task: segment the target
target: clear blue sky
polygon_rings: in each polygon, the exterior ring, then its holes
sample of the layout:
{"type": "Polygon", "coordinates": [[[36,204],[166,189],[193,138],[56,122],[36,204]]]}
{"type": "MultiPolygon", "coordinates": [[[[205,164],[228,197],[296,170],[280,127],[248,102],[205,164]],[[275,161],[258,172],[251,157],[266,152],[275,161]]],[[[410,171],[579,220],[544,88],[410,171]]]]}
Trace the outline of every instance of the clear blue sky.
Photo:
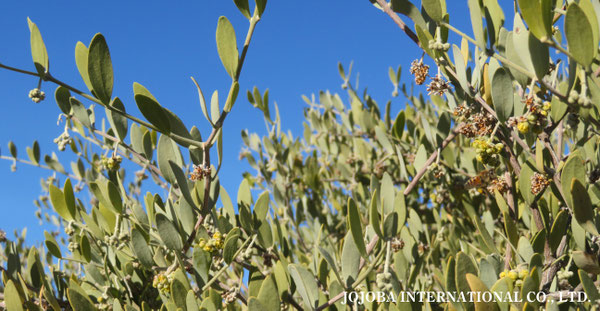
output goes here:
{"type": "MultiPolygon", "coordinates": [[[[135,80],[147,87],[162,104],[181,116],[187,126],[197,125],[205,137],[210,131],[201,113],[196,90],[189,77],[195,76],[207,97],[218,88],[223,103],[230,81],[218,58],[214,35],[218,17],[225,14],[233,23],[241,46],[247,27],[247,21],[237,10],[232,1],[179,1],[174,4],[161,1],[103,1],[97,2],[71,1],[5,1],[0,12],[0,63],[34,71],[29,48],[28,15],[41,30],[49,54],[51,71],[54,76],[81,89],[86,89],[75,66],[74,49],[77,40],[87,45],[96,32],[104,33],[110,48],[115,76],[114,96],[119,96],[130,113],[141,116],[133,100],[132,85],[135,80]]],[[[392,87],[387,74],[388,66],[403,66],[403,81],[410,81],[408,70],[411,61],[421,55],[414,44],[382,13],[365,0],[352,1],[340,0],[280,1],[270,0],[265,14],[256,31],[241,78],[239,99],[226,121],[224,134],[225,156],[220,178],[230,194],[234,197],[243,172],[250,168],[237,160],[242,145],[240,132],[244,129],[264,135],[265,129],[262,114],[247,102],[245,92],[256,85],[262,91],[269,87],[271,100],[276,100],[280,108],[284,130],[290,129],[297,135],[301,135],[304,103],[300,97],[323,90],[339,93],[346,99],[337,70],[338,60],[346,66],[354,60],[354,73],[360,72],[361,87],[368,86],[370,94],[382,105],[391,98],[392,87]]],[[[63,125],[55,125],[59,111],[53,99],[55,85],[45,84],[43,88],[47,95],[46,101],[36,105],[27,97],[28,91],[36,86],[36,78],[0,70],[0,99],[2,115],[0,123],[0,145],[3,155],[8,155],[7,142],[13,139],[19,148],[19,155],[26,158],[25,147],[38,138],[43,153],[59,152],[52,140],[62,132],[63,125]]],[[[35,217],[33,201],[41,192],[39,180],[50,175],[48,171],[20,164],[16,173],[10,173],[10,161],[0,161],[0,191],[3,215],[0,219],[0,227],[8,232],[28,226],[28,241],[41,241],[43,235],[35,217]]],[[[452,3],[453,18],[467,33],[471,34],[466,2],[452,3]]],[[[404,106],[404,99],[395,98],[392,111],[396,112],[404,106]]]]}

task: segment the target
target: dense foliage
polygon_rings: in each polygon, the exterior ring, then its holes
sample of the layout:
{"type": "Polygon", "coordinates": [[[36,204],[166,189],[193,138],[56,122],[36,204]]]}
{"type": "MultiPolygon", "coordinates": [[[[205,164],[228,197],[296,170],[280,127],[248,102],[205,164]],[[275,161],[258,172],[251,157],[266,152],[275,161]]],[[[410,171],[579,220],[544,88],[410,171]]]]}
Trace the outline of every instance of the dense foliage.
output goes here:
{"type": "Polygon", "coordinates": [[[407,0],[370,0],[408,36],[400,39],[415,42],[424,52],[413,60],[404,60],[414,80],[409,86],[401,82],[401,68],[389,70],[394,94],[408,99],[406,107],[393,117],[390,102],[383,106],[351,83],[351,68],[338,67],[347,95],[320,92],[306,100],[304,132],[300,135],[282,131],[278,107],[270,103],[268,91],[247,90],[247,100],[263,113],[270,130],[266,136],[242,132],[245,145],[239,156],[255,170],[243,175],[238,189],[224,189],[218,182],[222,156],[222,126],[244,87],[238,84],[252,35],[265,10],[267,0],[257,0],[253,11],[247,0],[234,1],[250,25],[243,47],[239,52],[234,28],[225,16],[218,19],[216,37],[220,60],[233,81],[223,105],[215,91],[208,103],[198,83],[199,102],[212,131],[203,137],[195,126],[190,129],[141,84],[134,84],[135,102],[144,120],[127,113],[124,107],[132,107],[113,95],[113,71],[108,47],[102,34],[95,35],[88,46],[78,41],[75,52],[77,67],[88,90],[77,90],[50,74],[46,49],[38,27],[29,20],[34,72],[0,64],[0,68],[37,77],[40,83],[28,94],[35,103],[45,100],[44,89],[57,84],[54,97],[64,120],[64,133],[54,141],[60,151],[71,152],[77,157],[66,169],[55,153],[43,156],[37,143],[26,149],[28,159],[20,158],[15,145],[9,142],[10,155],[1,158],[51,169],[56,173],[42,183],[44,194],[38,201],[40,219],[57,221],[65,232],[46,232],[45,244],[35,248],[3,237],[1,306],[8,310],[175,310],[382,309],[516,310],[597,308],[600,247],[599,231],[600,177],[600,73],[599,40],[600,2],[588,0],[515,0],[513,30],[504,28],[506,16],[496,0],[468,0],[472,29],[463,31],[451,26],[445,0],[422,0],[421,9],[407,0]],[[409,291],[517,293],[514,302],[399,302],[399,293],[409,291]],[[345,305],[345,292],[384,292],[392,298],[353,306],[345,305]],[[586,293],[588,300],[557,302],[557,297],[566,292],[586,293]],[[541,301],[524,299],[529,292],[543,293],[541,301]],[[427,94],[415,94],[413,85],[427,85],[427,94]],[[149,182],[163,188],[161,193],[148,192],[149,182]],[[415,26],[404,23],[404,14],[415,26]]]}

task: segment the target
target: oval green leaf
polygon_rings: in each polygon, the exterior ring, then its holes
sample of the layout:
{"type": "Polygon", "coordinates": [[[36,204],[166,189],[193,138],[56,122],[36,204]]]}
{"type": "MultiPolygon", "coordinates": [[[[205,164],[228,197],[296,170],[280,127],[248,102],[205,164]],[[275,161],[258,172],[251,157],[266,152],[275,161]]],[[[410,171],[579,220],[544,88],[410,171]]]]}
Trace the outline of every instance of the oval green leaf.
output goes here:
{"type": "Polygon", "coordinates": [[[233,26],[225,16],[221,16],[218,21],[216,33],[217,50],[221,60],[226,70],[231,77],[235,80],[239,59],[239,57],[235,32],[233,26]]]}
{"type": "Polygon", "coordinates": [[[106,105],[109,105],[111,100],[114,81],[112,63],[108,47],[104,37],[102,34],[98,33],[93,38],[90,44],[88,55],[88,73],[91,85],[93,88],[95,96],[106,105]]]}

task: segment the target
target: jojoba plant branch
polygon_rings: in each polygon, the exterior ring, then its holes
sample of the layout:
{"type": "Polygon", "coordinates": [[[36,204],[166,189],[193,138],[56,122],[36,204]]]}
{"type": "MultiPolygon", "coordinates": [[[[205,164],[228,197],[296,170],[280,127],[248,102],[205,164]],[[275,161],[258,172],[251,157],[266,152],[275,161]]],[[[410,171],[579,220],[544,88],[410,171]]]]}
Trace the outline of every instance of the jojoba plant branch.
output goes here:
{"type": "MultiPolygon", "coordinates": [[[[340,64],[338,68],[348,98],[326,91],[303,97],[306,103],[304,129],[300,135],[283,131],[278,106],[269,101],[269,92],[255,88],[247,92],[248,101],[261,112],[269,131],[264,137],[243,130],[241,160],[246,160],[253,171],[244,173],[237,191],[220,187],[219,165],[211,165],[211,147],[221,148],[225,120],[240,91],[239,78],[254,29],[267,3],[259,0],[252,15],[246,0],[233,2],[250,24],[241,54],[237,50],[235,32],[226,17],[218,19],[217,50],[231,82],[223,110],[209,118],[200,86],[195,82],[204,114],[213,129],[203,142],[196,128],[189,130],[167,108],[163,109],[141,85],[135,85],[136,102],[147,122],[164,133],[173,133],[201,143],[195,146],[135,122],[128,131],[126,117],[107,109],[108,128],[96,129],[85,117],[89,111],[97,121],[103,117],[70,97],[65,85],[57,89],[57,102],[62,112],[70,117],[56,142],[60,151],[72,151],[78,158],[66,171],[55,155],[44,156],[47,168],[76,176],[63,181],[51,177],[41,182],[43,194],[36,202],[39,218],[64,227],[66,237],[56,230],[45,234],[44,247],[27,247],[19,236],[14,243],[2,235],[3,297],[6,306],[44,304],[56,310],[71,306],[74,310],[115,309],[252,310],[360,308],[353,300],[342,306],[343,292],[364,291],[398,295],[404,291],[477,292],[513,290],[521,297],[531,291],[553,297],[565,291],[588,294],[591,302],[565,302],[560,309],[589,309],[600,295],[594,281],[600,273],[600,244],[597,207],[600,203],[600,145],[598,137],[600,82],[592,73],[599,71],[597,8],[587,0],[537,7],[526,0],[515,1],[515,30],[504,28],[505,15],[497,1],[469,1],[473,38],[450,25],[445,0],[422,0],[420,9],[408,0],[374,0],[423,51],[408,70],[425,92],[401,82],[401,67],[388,70],[393,96],[408,101],[401,110],[392,99],[382,106],[368,91],[348,82],[355,77],[340,64]],[[137,174],[133,182],[124,182],[131,166],[120,166],[121,155],[146,170],[169,191],[163,194],[146,191],[146,183],[137,174]],[[449,54],[448,30],[463,33],[461,47],[449,54]],[[551,54],[547,39],[561,44],[566,53],[551,54]],[[422,60],[426,53],[437,63],[434,72],[422,60]],[[404,14],[414,22],[412,30],[396,13],[404,14]],[[565,20],[565,28],[556,30],[554,23],[565,20]],[[81,180],[74,188],[70,180],[81,180]]],[[[89,48],[78,44],[78,69],[95,99],[107,104],[111,74],[98,75],[93,66],[82,66],[82,56],[95,65],[110,63],[102,35],[96,35],[89,48]]],[[[365,304],[364,309],[496,309],[496,303],[434,302],[429,304],[373,301],[365,304]]],[[[30,21],[33,59],[38,73],[16,71],[38,77],[45,74],[47,57],[38,27],[30,21]]],[[[554,308],[551,301],[542,300],[527,306],[510,301],[499,307],[514,309],[554,308]]],[[[27,151],[31,163],[40,163],[39,144],[27,151]]],[[[41,102],[45,96],[39,86],[29,94],[33,102],[41,102]]],[[[16,146],[9,144],[10,154],[17,158],[16,146]]]]}

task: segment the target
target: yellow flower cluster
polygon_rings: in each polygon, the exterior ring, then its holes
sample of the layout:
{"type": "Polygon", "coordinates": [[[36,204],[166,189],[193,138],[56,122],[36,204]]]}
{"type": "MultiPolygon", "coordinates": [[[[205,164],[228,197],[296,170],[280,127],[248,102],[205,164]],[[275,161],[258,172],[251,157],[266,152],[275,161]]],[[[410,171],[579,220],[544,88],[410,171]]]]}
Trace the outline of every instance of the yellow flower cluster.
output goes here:
{"type": "Polygon", "coordinates": [[[173,280],[174,276],[174,273],[171,273],[167,274],[162,272],[159,274],[154,276],[153,283],[153,287],[157,288],[161,293],[166,294],[170,293],[170,284],[173,280]]]}
{"type": "Polygon", "coordinates": [[[205,251],[211,253],[223,248],[224,244],[224,237],[220,232],[216,231],[213,235],[208,241],[203,238],[200,238],[197,247],[201,248],[205,251]]]}
{"type": "Polygon", "coordinates": [[[119,156],[113,156],[109,158],[105,157],[107,156],[102,156],[101,161],[102,166],[107,170],[111,171],[120,169],[120,163],[122,162],[122,158],[119,156]]]}
{"type": "Polygon", "coordinates": [[[477,154],[476,159],[484,164],[494,166],[498,166],[500,162],[498,154],[502,151],[503,146],[504,145],[500,143],[494,144],[488,141],[480,139],[475,139],[472,143],[472,147],[476,149],[477,154]]]}
{"type": "Polygon", "coordinates": [[[526,103],[528,110],[526,114],[509,121],[509,123],[516,123],[517,130],[522,134],[526,134],[531,130],[536,134],[541,133],[543,129],[547,124],[547,119],[548,113],[551,108],[551,103],[547,101],[542,102],[539,98],[535,99],[531,98],[526,101],[526,103]]]}
{"type": "Polygon", "coordinates": [[[520,269],[516,270],[512,269],[514,270],[505,270],[499,274],[500,278],[508,277],[509,278],[513,281],[514,281],[516,286],[521,286],[524,279],[529,275],[529,271],[525,269],[520,269]]]}

